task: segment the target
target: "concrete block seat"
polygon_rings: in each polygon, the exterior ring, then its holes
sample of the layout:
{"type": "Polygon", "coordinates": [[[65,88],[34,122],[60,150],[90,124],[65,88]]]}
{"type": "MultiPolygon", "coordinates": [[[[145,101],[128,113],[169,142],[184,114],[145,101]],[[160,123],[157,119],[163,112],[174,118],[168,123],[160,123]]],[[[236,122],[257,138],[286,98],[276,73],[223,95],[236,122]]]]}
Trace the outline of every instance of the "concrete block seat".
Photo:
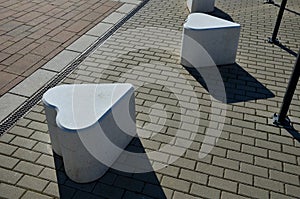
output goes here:
{"type": "Polygon", "coordinates": [[[187,5],[188,9],[191,13],[198,12],[202,12],[206,13],[213,12],[214,10],[215,0],[187,0],[187,5]]]}
{"type": "Polygon", "coordinates": [[[215,65],[223,65],[235,63],[236,55],[238,44],[240,32],[240,24],[225,20],[205,14],[201,13],[191,13],[184,24],[183,32],[183,36],[181,50],[181,64],[188,67],[201,67],[215,65]]]}
{"type": "Polygon", "coordinates": [[[85,183],[93,181],[101,177],[120,155],[136,133],[134,93],[134,87],[130,84],[76,84],[74,85],[61,85],[48,90],[43,96],[42,100],[44,104],[53,151],[62,157],[66,173],[71,180],[80,183],[85,183]]]}

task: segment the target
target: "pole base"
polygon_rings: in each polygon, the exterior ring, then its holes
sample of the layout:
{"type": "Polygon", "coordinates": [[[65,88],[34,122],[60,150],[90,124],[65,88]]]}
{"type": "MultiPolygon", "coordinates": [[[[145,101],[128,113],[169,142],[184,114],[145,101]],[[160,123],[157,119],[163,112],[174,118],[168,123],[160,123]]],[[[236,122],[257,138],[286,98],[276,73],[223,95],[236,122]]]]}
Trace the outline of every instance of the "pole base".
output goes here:
{"type": "Polygon", "coordinates": [[[269,42],[267,43],[276,44],[274,45],[279,45],[280,43],[280,42],[276,37],[275,41],[274,39],[271,38],[273,37],[268,37],[267,41],[269,42]]]}
{"type": "Polygon", "coordinates": [[[267,0],[263,3],[266,4],[274,4],[276,3],[272,0],[267,0]]]}
{"type": "Polygon", "coordinates": [[[277,126],[288,127],[292,126],[291,125],[291,122],[289,118],[287,117],[283,120],[285,121],[279,121],[279,115],[276,113],[274,113],[273,118],[273,124],[277,126]]]}

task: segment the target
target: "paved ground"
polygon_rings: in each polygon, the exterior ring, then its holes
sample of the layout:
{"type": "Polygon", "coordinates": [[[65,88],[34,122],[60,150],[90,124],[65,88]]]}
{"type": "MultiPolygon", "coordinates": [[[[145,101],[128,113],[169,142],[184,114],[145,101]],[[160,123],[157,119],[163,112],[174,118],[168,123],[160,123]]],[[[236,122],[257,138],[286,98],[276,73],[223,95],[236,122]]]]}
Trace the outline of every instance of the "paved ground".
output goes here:
{"type": "MultiPolygon", "coordinates": [[[[217,10],[213,14],[227,19],[231,19],[241,24],[242,28],[236,64],[218,67],[219,75],[214,69],[200,70],[200,75],[192,70],[188,70],[180,65],[179,58],[182,25],[188,14],[185,8],[185,1],[171,0],[166,1],[152,0],[145,6],[81,64],[61,83],[84,83],[129,82],[136,87],[136,114],[139,138],[135,138],[128,147],[129,151],[146,152],[154,171],[142,174],[123,172],[111,169],[100,179],[95,182],[87,184],[76,184],[66,177],[61,159],[52,153],[43,106],[40,102],[14,126],[0,138],[0,192],[2,197],[19,198],[47,198],[51,197],[72,198],[206,198],[300,198],[300,143],[292,136],[299,134],[300,126],[299,113],[300,88],[297,88],[289,113],[294,123],[294,131],[278,128],[272,125],[270,119],[273,113],[279,110],[284,92],[295,61],[295,56],[280,48],[267,43],[265,39],[271,35],[278,10],[276,5],[267,5],[255,0],[228,0],[216,1],[217,10]],[[227,99],[222,98],[211,90],[211,86],[204,83],[211,80],[220,81],[219,77],[223,78],[227,99]],[[213,145],[213,149],[207,154],[207,149],[213,145]],[[156,151],[159,155],[152,155],[156,151]]],[[[279,35],[281,42],[296,53],[299,48],[299,21],[300,5],[298,0],[289,0],[279,35]]],[[[126,164],[126,159],[117,161],[126,164]]]]}
{"type": "Polygon", "coordinates": [[[74,1],[64,0],[47,2],[49,1],[36,0],[38,1],[0,1],[0,42],[1,46],[0,61],[0,96],[1,96],[50,60],[56,55],[97,24],[103,19],[123,4],[120,2],[104,0],[96,1],[74,1]]]}

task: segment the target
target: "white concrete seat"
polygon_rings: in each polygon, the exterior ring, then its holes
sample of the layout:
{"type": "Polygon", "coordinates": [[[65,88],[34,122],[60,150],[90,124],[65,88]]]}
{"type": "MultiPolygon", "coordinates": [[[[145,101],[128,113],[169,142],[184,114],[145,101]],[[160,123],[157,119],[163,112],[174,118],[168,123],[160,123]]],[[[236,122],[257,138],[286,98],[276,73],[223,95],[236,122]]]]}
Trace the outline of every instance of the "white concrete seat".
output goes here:
{"type": "Polygon", "coordinates": [[[214,8],[215,0],[187,0],[187,6],[190,12],[191,13],[198,12],[202,12],[206,13],[213,12],[214,10],[214,8]]]}
{"type": "Polygon", "coordinates": [[[134,87],[130,84],[77,84],[73,85],[61,85],[48,90],[43,96],[42,100],[44,104],[52,146],[55,153],[62,156],[66,173],[73,181],[80,183],[85,183],[93,181],[101,177],[114,162],[136,134],[134,92],[134,87]]]}
{"type": "Polygon", "coordinates": [[[240,33],[240,25],[236,23],[225,20],[205,14],[201,13],[191,13],[184,24],[183,32],[183,36],[181,50],[181,64],[188,67],[202,67],[216,65],[223,65],[235,63],[236,54],[238,46],[239,37],[240,33]]]}

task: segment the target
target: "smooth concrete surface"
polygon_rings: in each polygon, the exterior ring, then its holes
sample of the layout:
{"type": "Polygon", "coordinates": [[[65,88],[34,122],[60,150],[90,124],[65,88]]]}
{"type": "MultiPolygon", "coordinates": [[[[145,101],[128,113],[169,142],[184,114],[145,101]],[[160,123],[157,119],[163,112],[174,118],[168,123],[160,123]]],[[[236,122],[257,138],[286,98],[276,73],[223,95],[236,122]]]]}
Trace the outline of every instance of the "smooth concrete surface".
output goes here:
{"type": "Polygon", "coordinates": [[[203,67],[215,65],[222,65],[231,64],[235,62],[240,32],[240,26],[239,24],[201,13],[191,13],[188,17],[184,25],[183,31],[183,35],[181,51],[181,61],[182,65],[189,67],[203,67]]]}
{"type": "Polygon", "coordinates": [[[215,0],[187,0],[187,6],[189,10],[191,13],[198,12],[202,12],[206,13],[213,12],[214,10],[215,0]]]}
{"type": "Polygon", "coordinates": [[[77,85],[63,85],[55,87],[47,91],[43,96],[43,101],[45,109],[51,141],[54,152],[62,156],[67,175],[74,181],[80,183],[85,183],[93,181],[101,177],[114,162],[136,134],[135,115],[134,90],[131,84],[79,84],[77,85]]]}

